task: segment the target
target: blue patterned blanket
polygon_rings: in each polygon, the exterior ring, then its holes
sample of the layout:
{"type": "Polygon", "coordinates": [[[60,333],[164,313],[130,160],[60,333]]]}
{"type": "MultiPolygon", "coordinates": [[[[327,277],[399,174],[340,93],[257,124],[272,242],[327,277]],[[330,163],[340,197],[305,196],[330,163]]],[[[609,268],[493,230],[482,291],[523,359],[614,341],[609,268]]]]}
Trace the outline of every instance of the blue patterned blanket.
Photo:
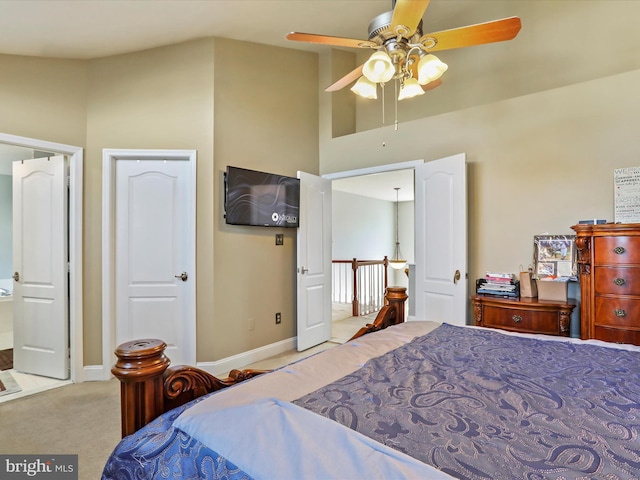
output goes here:
{"type": "Polygon", "coordinates": [[[358,371],[299,399],[295,403],[349,427],[386,445],[402,451],[455,477],[467,479],[640,479],[640,352],[620,350],[596,345],[518,337],[491,330],[460,327],[443,324],[434,331],[369,362],[358,371]]]}
{"type": "Polygon", "coordinates": [[[204,396],[162,415],[135,433],[123,439],[108,459],[102,474],[102,480],[198,479],[221,480],[252,480],[252,478],[232,463],[193,438],[173,426],[173,422],[186,408],[208,397],[204,396]]]}

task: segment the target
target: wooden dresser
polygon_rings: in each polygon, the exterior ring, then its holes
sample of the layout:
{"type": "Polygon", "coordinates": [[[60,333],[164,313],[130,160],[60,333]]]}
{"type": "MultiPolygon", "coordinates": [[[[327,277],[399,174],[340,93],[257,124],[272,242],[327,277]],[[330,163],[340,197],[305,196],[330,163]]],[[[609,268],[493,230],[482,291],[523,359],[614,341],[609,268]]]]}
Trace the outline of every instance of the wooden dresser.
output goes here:
{"type": "Polygon", "coordinates": [[[471,298],[473,303],[475,325],[480,326],[507,330],[524,333],[530,333],[569,336],[570,332],[570,326],[571,314],[576,305],[574,301],[563,302],[539,300],[535,298],[508,299],[488,296],[476,295],[471,298]]]}
{"type": "Polygon", "coordinates": [[[586,225],[579,224],[571,227],[576,233],[577,259],[579,271],[581,295],[581,339],[597,339],[612,342],[640,345],[640,224],[620,224],[586,225]]]}

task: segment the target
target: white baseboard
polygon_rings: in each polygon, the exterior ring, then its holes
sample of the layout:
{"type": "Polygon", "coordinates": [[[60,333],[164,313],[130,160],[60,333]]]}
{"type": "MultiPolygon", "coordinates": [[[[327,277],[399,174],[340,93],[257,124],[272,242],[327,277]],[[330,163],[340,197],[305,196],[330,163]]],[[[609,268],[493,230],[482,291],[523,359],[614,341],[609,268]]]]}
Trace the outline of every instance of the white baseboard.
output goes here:
{"type": "Polygon", "coordinates": [[[111,379],[112,377],[110,369],[105,369],[103,365],[85,365],[80,373],[82,378],[75,378],[73,383],[80,383],[88,381],[105,381],[111,379]]]}
{"type": "MultiPolygon", "coordinates": [[[[225,375],[232,369],[241,369],[251,364],[291,350],[296,348],[296,336],[288,339],[245,352],[213,362],[198,362],[196,366],[216,376],[225,375]]],[[[102,381],[109,380],[112,376],[110,368],[106,368],[102,365],[85,365],[80,373],[80,378],[75,378],[73,383],[80,383],[88,381],[102,381]]]]}
{"type": "Polygon", "coordinates": [[[201,362],[197,363],[197,367],[210,373],[215,376],[226,375],[230,370],[246,368],[246,366],[271,357],[291,350],[296,348],[296,336],[288,339],[245,352],[213,362],[201,362]]]}

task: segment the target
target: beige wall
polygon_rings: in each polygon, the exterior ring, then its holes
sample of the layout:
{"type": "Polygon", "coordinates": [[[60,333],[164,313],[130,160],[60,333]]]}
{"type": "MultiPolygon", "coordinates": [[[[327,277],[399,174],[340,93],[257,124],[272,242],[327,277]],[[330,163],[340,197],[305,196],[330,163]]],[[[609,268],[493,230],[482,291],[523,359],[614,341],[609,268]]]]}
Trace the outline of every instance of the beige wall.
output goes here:
{"type": "Polygon", "coordinates": [[[84,330],[85,364],[101,364],[102,323],[101,318],[101,296],[102,148],[137,149],[197,149],[197,251],[197,328],[211,319],[214,308],[211,293],[213,289],[213,211],[214,205],[213,140],[214,116],[213,109],[214,39],[205,39],[144,51],[89,61],[89,75],[87,111],[87,134],[85,168],[85,206],[84,330]]]}
{"type": "Polygon", "coordinates": [[[640,138],[636,133],[640,121],[640,96],[635,93],[640,80],[640,70],[622,74],[400,124],[398,132],[389,127],[324,141],[321,146],[321,173],[327,173],[417,159],[432,160],[463,152],[467,154],[468,184],[469,287],[488,270],[517,272],[520,264],[529,265],[533,254],[533,236],[540,233],[573,234],[570,226],[582,219],[601,218],[613,221],[613,169],[640,165],[640,138]]]}
{"type": "MultiPolygon", "coordinates": [[[[460,14],[455,20],[456,26],[515,15],[522,18],[522,30],[513,41],[437,53],[449,66],[442,86],[417,98],[399,102],[399,128],[382,127],[380,101],[356,100],[356,133],[331,138],[327,122],[320,125],[320,166],[322,174],[418,159],[433,160],[462,152],[467,153],[469,292],[486,270],[515,272],[532,262],[534,234],[573,234],[570,226],[582,219],[603,218],[613,222],[613,169],[640,165],[640,138],[636,132],[640,119],[640,96],[636,92],[640,78],[639,31],[636,20],[640,15],[640,2],[611,0],[583,2],[579,8],[571,1],[459,1],[460,14]]],[[[327,94],[319,95],[323,123],[340,112],[327,94]]],[[[387,91],[386,124],[393,125],[393,87],[387,91]]],[[[325,81],[328,85],[366,58],[354,56],[354,63],[325,81]]],[[[330,51],[320,57],[323,64],[333,64],[330,51]]]]}
{"type": "Polygon", "coordinates": [[[77,146],[83,146],[85,141],[86,125],[87,63],[82,61],[49,59],[6,55],[0,55],[0,132],[20,136],[77,146]]]}
{"type": "Polygon", "coordinates": [[[318,63],[316,54],[241,42],[209,38],[150,50],[87,61],[54,60],[0,55],[0,132],[85,147],[84,189],[84,304],[83,309],[84,365],[100,364],[102,360],[101,275],[102,149],[197,149],[197,361],[212,361],[295,336],[295,230],[226,226],[223,219],[222,173],[228,164],[293,176],[300,170],[318,174],[318,63]],[[275,248],[274,234],[285,231],[285,246],[275,248]],[[275,326],[274,312],[282,312],[282,325],[275,326]],[[248,331],[250,317],[256,328],[248,331]],[[296,84],[285,81],[296,77],[296,84]]]}
{"type": "MultiPolygon", "coordinates": [[[[469,277],[472,281],[488,269],[514,271],[532,258],[532,236],[539,233],[571,233],[570,225],[583,218],[613,218],[612,169],[640,165],[640,141],[634,130],[640,122],[639,69],[635,37],[640,29],[629,32],[640,2],[592,1],[570,8],[575,2],[503,2],[550,16],[548,25],[529,20],[529,43],[555,41],[550,70],[541,68],[549,63],[537,46],[533,46],[531,76],[510,79],[509,85],[492,82],[469,69],[463,76],[451,63],[446,85],[431,93],[443,110],[435,111],[411,102],[397,132],[392,127],[378,128],[380,110],[355,114],[359,121],[370,121],[372,126],[359,133],[332,138],[353,126],[353,118],[332,127],[331,115],[355,115],[352,98],[344,105],[322,90],[333,81],[331,70],[348,67],[348,56],[317,58],[316,54],[220,39],[207,39],[85,62],[0,55],[0,132],[85,147],[84,258],[85,295],[84,299],[85,365],[101,363],[101,154],[103,148],[181,148],[198,150],[197,242],[198,272],[197,309],[198,361],[213,361],[295,336],[295,231],[285,230],[285,246],[274,246],[275,229],[226,226],[222,217],[222,173],[228,164],[294,176],[297,170],[326,173],[417,159],[431,160],[466,151],[469,164],[469,277]],[[624,41],[628,48],[610,48],[599,63],[584,54],[585,41],[586,33],[614,25],[620,32],[603,44],[624,41]],[[279,310],[283,315],[283,323],[276,327],[273,316],[279,310]],[[254,320],[255,330],[248,331],[249,318],[254,320]],[[566,17],[575,22],[562,29],[566,17]]],[[[512,13],[490,10],[489,19],[512,13]]],[[[479,56],[485,46],[468,49],[479,56]]],[[[492,65],[496,65],[496,50],[491,49],[492,65]]],[[[498,8],[489,0],[482,5],[498,8]]]]}
{"type": "MultiPolygon", "coordinates": [[[[522,27],[516,38],[510,41],[436,52],[437,56],[450,67],[442,78],[444,84],[420,97],[399,102],[398,116],[401,123],[481,105],[486,105],[507,99],[579,83],[633,70],[640,69],[640,58],[637,47],[640,41],[640,33],[637,20],[640,16],[640,2],[627,0],[592,0],[579,5],[569,0],[455,0],[457,14],[435,28],[430,21],[439,14],[438,4],[431,4],[424,18],[424,32],[467,25],[513,16],[521,17],[522,27]]],[[[356,132],[378,128],[382,125],[381,102],[357,98],[356,132]]],[[[394,88],[391,81],[386,89],[385,124],[392,124],[394,119],[394,88]]],[[[352,64],[344,66],[341,72],[336,72],[336,79],[367,59],[370,54],[368,50],[356,50],[352,64]]],[[[344,119],[337,120],[333,121],[344,124],[344,119]]]]}
{"type": "Polygon", "coordinates": [[[215,184],[218,191],[214,213],[215,256],[215,287],[211,292],[215,301],[215,319],[198,331],[198,360],[218,359],[296,336],[295,318],[296,262],[296,230],[259,227],[226,226],[222,213],[222,174],[228,165],[276,173],[295,177],[298,170],[318,174],[318,60],[316,54],[218,39],[216,43],[215,66],[215,184]],[[275,246],[275,233],[284,233],[284,246],[275,246]],[[282,312],[282,324],[275,325],[275,312],[282,312]],[[248,330],[249,319],[253,319],[255,330],[248,330]]]}
{"type": "Polygon", "coordinates": [[[90,61],[89,84],[85,218],[85,364],[99,363],[100,322],[101,294],[100,244],[101,224],[101,153],[103,148],[197,149],[197,361],[212,361],[295,336],[295,231],[285,231],[285,247],[274,247],[275,229],[226,226],[223,217],[222,173],[228,164],[294,176],[297,169],[318,173],[317,106],[317,55],[221,39],[205,39],[166,47],[90,61]],[[296,88],[281,80],[301,71],[304,78],[296,88]],[[274,315],[277,310],[282,313],[282,325],[275,326],[274,315]],[[249,318],[253,319],[255,330],[249,331],[249,318]]]}

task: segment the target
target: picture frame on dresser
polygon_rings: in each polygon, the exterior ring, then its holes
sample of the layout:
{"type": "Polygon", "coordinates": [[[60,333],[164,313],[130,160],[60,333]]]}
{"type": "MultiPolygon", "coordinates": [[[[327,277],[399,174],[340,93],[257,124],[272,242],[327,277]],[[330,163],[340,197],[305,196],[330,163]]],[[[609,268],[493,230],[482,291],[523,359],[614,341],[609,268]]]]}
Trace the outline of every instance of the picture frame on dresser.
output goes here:
{"type": "Polygon", "coordinates": [[[547,277],[567,277],[571,280],[577,280],[577,270],[575,240],[575,235],[534,235],[534,275],[536,279],[547,277]]]}

